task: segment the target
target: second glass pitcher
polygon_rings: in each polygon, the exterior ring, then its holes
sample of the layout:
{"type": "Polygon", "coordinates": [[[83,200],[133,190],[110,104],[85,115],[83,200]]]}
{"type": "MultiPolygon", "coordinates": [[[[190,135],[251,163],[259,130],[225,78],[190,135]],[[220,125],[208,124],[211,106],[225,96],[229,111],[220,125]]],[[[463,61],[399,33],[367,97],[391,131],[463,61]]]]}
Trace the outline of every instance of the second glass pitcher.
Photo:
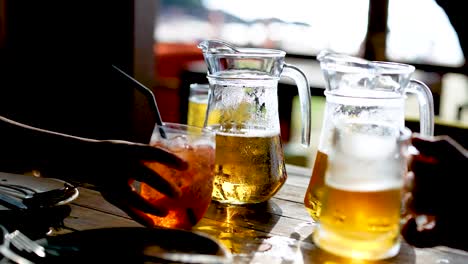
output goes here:
{"type": "Polygon", "coordinates": [[[215,40],[206,40],[199,44],[208,68],[208,78],[210,85],[210,93],[205,121],[205,126],[216,131],[216,156],[214,188],[212,198],[218,202],[234,204],[248,204],[264,202],[270,198],[281,188],[287,177],[284,161],[279,119],[277,87],[280,77],[288,77],[294,80],[298,87],[302,110],[302,143],[308,147],[310,139],[310,90],[307,79],[303,72],[296,67],[284,62],[285,52],[280,50],[247,48],[239,48],[223,41],[215,40]]]}
{"type": "Polygon", "coordinates": [[[305,206],[314,220],[318,219],[321,209],[321,198],[324,191],[324,177],[328,156],[331,146],[332,129],[339,122],[357,121],[375,126],[391,124],[396,129],[403,129],[405,125],[405,104],[406,94],[415,94],[419,100],[420,133],[424,135],[433,135],[434,127],[434,110],[432,94],[429,88],[424,83],[410,78],[416,69],[413,65],[380,61],[370,61],[355,57],[323,50],[317,57],[324,76],[326,85],[325,89],[326,102],[319,143],[311,178],[304,200],[305,206]]]}

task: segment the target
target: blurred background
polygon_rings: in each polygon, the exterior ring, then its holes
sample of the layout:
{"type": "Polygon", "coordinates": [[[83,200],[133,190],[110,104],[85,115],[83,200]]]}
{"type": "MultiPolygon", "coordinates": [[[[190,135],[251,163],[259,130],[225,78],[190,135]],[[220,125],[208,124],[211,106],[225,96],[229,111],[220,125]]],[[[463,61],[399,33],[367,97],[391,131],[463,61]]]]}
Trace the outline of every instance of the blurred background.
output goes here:
{"type": "MultiPolygon", "coordinates": [[[[437,122],[436,133],[455,133],[455,138],[467,138],[468,116],[468,81],[465,69],[465,58],[457,33],[444,9],[435,0],[385,0],[381,1],[365,0],[346,1],[342,0],[239,0],[235,1],[221,0],[194,0],[190,1],[162,0],[158,4],[154,30],[156,91],[159,101],[168,104],[163,106],[163,119],[186,122],[187,87],[193,82],[206,82],[206,72],[200,51],[196,46],[203,39],[223,39],[239,46],[281,49],[287,51],[287,62],[297,65],[307,73],[311,87],[312,97],[312,145],[308,150],[300,146],[300,115],[295,87],[288,87],[286,80],[279,84],[281,130],[288,162],[312,167],[321,126],[324,100],[323,92],[324,82],[316,57],[321,50],[328,49],[373,60],[383,60],[408,63],[416,66],[417,70],[414,77],[426,83],[433,92],[437,122]],[[179,101],[179,112],[173,105],[179,101]],[[173,98],[166,102],[163,98],[173,98]]],[[[416,130],[420,128],[413,122],[419,118],[417,98],[407,98],[407,125],[416,130]]]]}
{"type": "MultiPolygon", "coordinates": [[[[312,166],[322,121],[324,80],[315,56],[324,48],[372,60],[382,60],[409,63],[417,67],[414,77],[426,83],[433,92],[436,118],[436,134],[449,134],[466,145],[468,138],[468,74],[464,52],[468,34],[464,26],[465,15],[459,1],[441,0],[287,0],[135,0],[79,2],[65,1],[41,1],[32,3],[10,0],[0,0],[0,110],[3,115],[41,127],[78,135],[99,138],[120,138],[146,142],[155,120],[147,99],[135,90],[123,88],[122,81],[108,82],[111,62],[153,90],[164,122],[186,122],[189,87],[190,83],[206,83],[206,69],[201,51],[196,46],[201,40],[215,38],[225,40],[239,46],[281,49],[287,52],[286,61],[299,67],[308,75],[312,97],[312,145],[307,150],[299,145],[300,121],[297,103],[297,89],[285,80],[281,80],[278,88],[281,131],[288,162],[306,166],[312,166]]],[[[417,129],[418,108],[416,98],[408,98],[406,114],[408,127],[417,129]]]]}

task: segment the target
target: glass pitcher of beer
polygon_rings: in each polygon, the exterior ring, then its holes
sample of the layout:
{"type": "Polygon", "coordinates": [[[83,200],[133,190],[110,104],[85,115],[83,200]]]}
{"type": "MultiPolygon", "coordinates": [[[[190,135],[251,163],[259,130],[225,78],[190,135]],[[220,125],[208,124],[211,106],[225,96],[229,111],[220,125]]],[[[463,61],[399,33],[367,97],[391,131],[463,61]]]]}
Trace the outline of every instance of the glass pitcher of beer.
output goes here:
{"type": "Polygon", "coordinates": [[[319,247],[336,255],[350,258],[370,260],[378,260],[393,257],[400,251],[400,226],[402,215],[402,192],[410,154],[410,143],[411,131],[407,128],[399,129],[392,124],[355,121],[346,121],[338,124],[331,133],[332,138],[325,178],[325,190],[322,199],[322,209],[318,223],[312,236],[314,243],[319,247]]]}
{"type": "Polygon", "coordinates": [[[236,47],[229,43],[217,40],[207,40],[200,43],[208,70],[207,75],[210,87],[210,93],[204,126],[216,131],[216,139],[215,178],[212,199],[221,203],[236,204],[251,204],[264,202],[270,198],[281,188],[287,177],[284,161],[284,155],[280,133],[277,88],[280,77],[288,77],[295,81],[298,86],[302,112],[302,144],[308,146],[310,139],[310,90],[306,76],[300,69],[284,62],[285,52],[280,50],[245,48],[236,47]]]}
{"type": "Polygon", "coordinates": [[[304,203],[312,218],[317,221],[321,211],[321,200],[324,190],[324,177],[326,169],[327,159],[331,146],[332,129],[337,122],[348,121],[360,121],[370,123],[388,123],[393,125],[397,128],[403,128],[405,124],[405,104],[406,94],[416,94],[419,103],[420,133],[424,135],[433,135],[434,125],[434,110],[432,94],[429,88],[422,82],[410,78],[415,70],[415,66],[404,64],[380,61],[370,61],[355,57],[323,50],[317,58],[323,73],[326,85],[325,95],[326,101],[323,120],[317,153],[308,188],[304,198],[304,203]]]}

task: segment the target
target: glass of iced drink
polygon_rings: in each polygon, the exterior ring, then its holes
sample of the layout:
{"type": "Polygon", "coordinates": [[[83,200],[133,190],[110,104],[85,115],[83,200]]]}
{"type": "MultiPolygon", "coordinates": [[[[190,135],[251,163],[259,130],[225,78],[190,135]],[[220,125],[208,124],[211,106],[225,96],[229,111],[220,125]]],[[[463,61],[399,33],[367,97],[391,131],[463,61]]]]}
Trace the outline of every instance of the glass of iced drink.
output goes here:
{"type": "Polygon", "coordinates": [[[141,195],[159,207],[164,208],[169,212],[166,217],[158,217],[153,215],[149,215],[153,220],[155,225],[171,228],[190,229],[199,222],[205,213],[211,201],[213,186],[215,154],[215,134],[211,131],[204,128],[174,123],[165,123],[164,126],[156,126],[153,132],[150,144],[156,146],[164,148],[172,152],[188,162],[188,168],[185,170],[177,170],[156,162],[148,162],[146,165],[163,177],[174,183],[180,188],[182,195],[178,198],[170,198],[154,189],[144,183],[140,184],[141,195]],[[164,138],[160,132],[161,128],[164,132],[164,138]]]}
{"type": "Polygon", "coordinates": [[[397,129],[389,125],[347,122],[336,127],[333,132],[332,147],[330,151],[324,179],[325,185],[322,203],[322,209],[318,224],[312,236],[315,244],[324,250],[340,256],[368,260],[376,260],[389,258],[395,256],[400,250],[400,227],[402,203],[403,179],[407,171],[408,151],[410,144],[411,131],[407,128],[397,129]]]}

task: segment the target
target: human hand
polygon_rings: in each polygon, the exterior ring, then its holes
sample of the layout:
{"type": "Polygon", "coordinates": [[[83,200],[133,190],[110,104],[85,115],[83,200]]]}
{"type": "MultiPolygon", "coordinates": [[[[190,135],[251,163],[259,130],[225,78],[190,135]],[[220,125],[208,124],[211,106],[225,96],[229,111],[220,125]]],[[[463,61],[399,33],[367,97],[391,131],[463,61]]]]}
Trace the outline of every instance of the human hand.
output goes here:
{"type": "Polygon", "coordinates": [[[468,184],[467,171],[468,151],[448,136],[440,136],[428,138],[415,133],[412,138],[412,145],[420,152],[413,156],[410,162],[410,171],[407,178],[407,192],[404,199],[405,203],[406,215],[402,230],[402,235],[408,243],[420,247],[429,247],[439,245],[443,245],[468,250],[468,228],[464,214],[465,203],[468,199],[468,184]]]}
{"type": "Polygon", "coordinates": [[[145,165],[144,161],[155,161],[177,169],[187,169],[187,163],[175,155],[164,149],[143,144],[116,140],[104,140],[102,141],[84,141],[78,144],[74,143],[76,149],[79,145],[79,155],[60,154],[65,158],[56,158],[53,165],[42,171],[45,177],[61,177],[65,180],[71,180],[93,184],[99,190],[105,199],[121,209],[138,222],[146,226],[152,226],[153,222],[145,213],[164,217],[167,213],[165,209],[156,207],[140,195],[133,185],[134,181],[143,182],[169,197],[180,197],[180,191],[177,186],[162,177],[145,165]]]}
{"type": "Polygon", "coordinates": [[[132,184],[134,181],[143,182],[164,194],[173,197],[181,194],[177,186],[162,177],[146,166],[144,162],[155,161],[177,169],[185,169],[189,166],[184,160],[164,149],[145,144],[116,140],[97,140],[60,133],[31,126],[0,116],[0,130],[3,134],[0,138],[0,170],[17,173],[21,173],[33,170],[39,171],[41,176],[57,178],[75,183],[89,183],[97,187],[105,199],[120,208],[133,218],[144,225],[152,226],[153,222],[145,213],[163,216],[167,213],[164,209],[156,207],[139,195],[132,184]]]}

